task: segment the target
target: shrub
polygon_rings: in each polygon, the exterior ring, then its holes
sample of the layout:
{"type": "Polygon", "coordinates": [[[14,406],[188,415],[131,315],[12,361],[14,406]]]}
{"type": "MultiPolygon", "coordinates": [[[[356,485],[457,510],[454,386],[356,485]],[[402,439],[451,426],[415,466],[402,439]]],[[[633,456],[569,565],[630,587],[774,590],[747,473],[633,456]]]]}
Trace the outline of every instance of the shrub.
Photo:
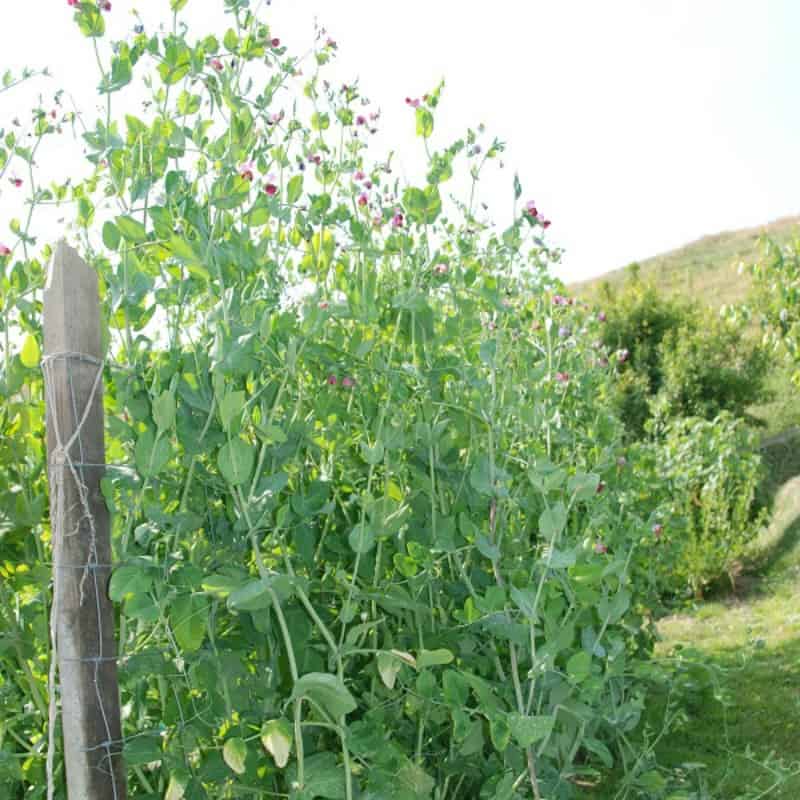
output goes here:
{"type": "Polygon", "coordinates": [[[752,340],[741,325],[729,321],[706,312],[699,325],[683,325],[667,333],[660,346],[662,382],[657,401],[658,414],[669,418],[684,417],[696,417],[711,420],[723,412],[729,412],[737,417],[748,418],[747,408],[765,398],[765,384],[770,364],[766,350],[752,340]]]}
{"type": "Polygon", "coordinates": [[[602,339],[611,360],[618,365],[619,375],[614,403],[632,438],[644,438],[647,424],[655,412],[660,418],[697,417],[712,420],[724,410],[746,418],[748,406],[765,398],[765,384],[769,363],[766,351],[750,337],[744,326],[721,318],[688,302],[664,296],[652,285],[642,283],[635,274],[617,295],[606,289],[605,322],[602,339]]]}
{"type": "Polygon", "coordinates": [[[684,594],[687,590],[696,595],[701,595],[705,587],[726,574],[733,580],[740,561],[759,530],[763,520],[756,494],[763,476],[755,433],[743,422],[724,412],[716,419],[679,418],[669,421],[660,440],[640,445],[640,454],[652,473],[655,490],[650,502],[659,506],[664,516],[654,523],[653,531],[659,540],[658,558],[653,566],[653,578],[662,593],[684,594]]]}

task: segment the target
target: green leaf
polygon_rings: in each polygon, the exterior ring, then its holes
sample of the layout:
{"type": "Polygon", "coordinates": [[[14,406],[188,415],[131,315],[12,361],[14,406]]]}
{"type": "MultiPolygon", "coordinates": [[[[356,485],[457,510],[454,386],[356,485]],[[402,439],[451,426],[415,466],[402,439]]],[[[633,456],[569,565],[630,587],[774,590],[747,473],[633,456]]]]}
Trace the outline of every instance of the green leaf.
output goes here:
{"type": "Polygon", "coordinates": [[[247,582],[245,585],[230,592],[228,599],[228,607],[234,610],[241,611],[253,611],[262,610],[270,606],[271,600],[267,585],[260,579],[255,579],[247,582]]]}
{"type": "Polygon", "coordinates": [[[218,455],[217,463],[223,477],[233,486],[241,485],[247,481],[253,469],[255,461],[255,448],[247,442],[239,438],[235,438],[222,446],[218,455]]]}
{"type": "Polygon", "coordinates": [[[303,186],[303,176],[299,174],[292,177],[287,184],[286,197],[287,203],[292,204],[298,200],[302,194],[303,186]]]}
{"type": "Polygon", "coordinates": [[[200,648],[205,638],[209,608],[209,599],[201,595],[180,595],[169,607],[169,620],[178,644],[184,651],[193,652],[200,648]]]}
{"type": "Polygon", "coordinates": [[[170,0],[170,7],[173,12],[177,12],[183,9],[187,5],[188,0],[170,0]]]}
{"type": "Polygon", "coordinates": [[[75,17],[81,32],[86,36],[92,38],[98,38],[103,36],[105,31],[105,21],[99,8],[84,1],[80,6],[80,10],[76,12],[75,17]]]}
{"type": "Polygon", "coordinates": [[[146,567],[137,565],[120,566],[113,572],[109,582],[108,595],[113,602],[121,602],[126,596],[145,593],[149,590],[153,582],[153,575],[146,567]]]}
{"type": "Polygon", "coordinates": [[[358,523],[351,531],[348,537],[348,541],[354,552],[362,554],[369,552],[375,545],[376,537],[374,532],[370,526],[365,523],[358,523]]]}
{"type": "Polygon", "coordinates": [[[118,228],[110,220],[104,223],[102,231],[102,238],[105,245],[109,250],[116,251],[119,247],[121,236],[118,228]]]}
{"type": "Polygon", "coordinates": [[[433,666],[445,665],[451,663],[454,659],[452,652],[447,649],[439,649],[435,650],[421,650],[416,659],[418,669],[422,669],[433,666]]]}
{"type": "Polygon", "coordinates": [[[546,738],[552,730],[555,720],[552,715],[543,715],[527,716],[515,712],[508,714],[508,721],[513,737],[521,747],[526,748],[537,742],[546,738]]]}
{"type": "Polygon", "coordinates": [[[223,748],[223,757],[225,762],[231,770],[240,775],[245,772],[245,766],[248,750],[246,742],[237,736],[226,741],[223,748]]]}
{"type": "Polygon", "coordinates": [[[164,390],[153,402],[152,406],[153,414],[153,418],[159,430],[164,431],[170,428],[174,424],[176,413],[176,404],[175,397],[169,390],[164,390]]]}
{"type": "Polygon", "coordinates": [[[515,199],[519,199],[522,193],[522,189],[518,174],[515,173],[513,182],[514,194],[515,199]]]}
{"type": "Polygon", "coordinates": [[[540,516],[539,521],[539,529],[542,536],[551,541],[561,534],[566,525],[567,516],[567,512],[563,503],[559,501],[545,510],[540,516]]]}
{"type": "Polygon", "coordinates": [[[123,749],[123,755],[126,763],[131,766],[146,764],[161,761],[163,754],[161,747],[161,738],[157,733],[152,735],[141,733],[125,741],[123,749]]]}
{"type": "MultiPolygon", "coordinates": [[[[305,782],[303,792],[296,795],[296,800],[313,800],[313,798],[323,798],[327,800],[344,800],[346,796],[345,784],[343,768],[338,764],[332,752],[319,752],[305,759],[305,782]]],[[[287,777],[290,784],[297,781],[296,765],[292,764],[289,768],[287,777]]]]}
{"type": "Polygon", "coordinates": [[[440,214],[442,207],[441,197],[437,185],[429,185],[424,189],[409,187],[403,192],[403,203],[411,220],[421,224],[432,224],[440,214]]]}
{"type": "Polygon", "coordinates": [[[265,749],[272,757],[277,767],[281,769],[285,767],[289,760],[293,742],[293,731],[288,722],[282,719],[273,719],[262,725],[261,740],[265,749]]]}
{"type": "Polygon", "coordinates": [[[358,704],[340,679],[335,675],[324,673],[313,672],[300,677],[295,684],[290,699],[307,698],[315,703],[336,720],[355,710],[358,704]]]}
{"type": "Polygon", "coordinates": [[[191,777],[190,773],[186,770],[182,769],[177,769],[171,773],[169,783],[166,792],[164,796],[164,800],[183,800],[187,788],[191,777]]]}
{"type": "Polygon", "coordinates": [[[40,355],[40,349],[37,340],[32,334],[28,334],[25,339],[20,354],[20,359],[23,365],[28,368],[34,368],[39,365],[40,355]]]}
{"type": "Polygon", "coordinates": [[[431,137],[434,129],[434,118],[429,110],[419,107],[416,110],[416,134],[425,138],[431,137]]]}
{"type": "Polygon", "coordinates": [[[239,417],[245,405],[246,397],[244,391],[233,391],[227,393],[220,402],[219,411],[221,421],[224,430],[229,431],[233,420],[239,417]]]}
{"type": "Polygon", "coordinates": [[[140,435],[135,447],[134,453],[135,461],[138,470],[143,477],[154,477],[159,474],[169,460],[171,453],[170,442],[163,436],[157,438],[149,427],[145,432],[140,435]]]}
{"type": "Polygon", "coordinates": [[[591,672],[591,656],[583,650],[575,654],[567,661],[566,670],[568,675],[574,682],[579,683],[588,678],[591,672]]]}
{"type": "Polygon", "coordinates": [[[362,455],[368,464],[374,466],[382,462],[384,455],[384,445],[379,441],[371,448],[367,443],[362,441],[360,447],[362,455]]]}
{"type": "Polygon", "coordinates": [[[116,218],[116,227],[123,238],[127,241],[135,243],[140,243],[146,241],[147,237],[146,229],[143,224],[129,216],[124,215],[116,218]]]}

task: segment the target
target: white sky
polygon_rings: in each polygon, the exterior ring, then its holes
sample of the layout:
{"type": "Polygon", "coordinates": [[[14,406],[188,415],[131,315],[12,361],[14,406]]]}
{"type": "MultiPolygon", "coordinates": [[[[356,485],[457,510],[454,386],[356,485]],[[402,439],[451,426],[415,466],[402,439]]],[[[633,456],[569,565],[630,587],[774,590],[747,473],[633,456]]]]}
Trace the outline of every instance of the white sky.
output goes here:
{"type": "MultiPolygon", "coordinates": [[[[800,74],[800,1],[780,0],[495,0],[487,4],[471,0],[274,0],[267,12],[273,32],[298,55],[311,44],[315,15],[340,45],[336,75],[347,81],[359,76],[361,88],[383,111],[380,145],[400,150],[400,173],[413,180],[413,120],[403,98],[422,95],[444,77],[448,83],[437,120],[437,143],[445,145],[479,121],[508,144],[502,181],[491,184],[490,206],[499,220],[509,213],[513,169],[519,170],[525,193],[553,221],[549,240],[567,250],[559,275],[569,281],[615,268],[720,230],[755,225],[799,211],[800,74]]],[[[66,0],[4,1],[0,69],[49,65],[59,85],[68,87],[91,121],[97,75],[92,49],[75,28],[66,0]]],[[[168,0],[113,0],[109,35],[119,39],[131,31],[133,6],[149,21],[168,19],[168,0]]],[[[220,0],[191,0],[183,13],[195,33],[224,33],[220,0]]],[[[8,187],[0,201],[0,240],[7,239],[8,187]]],[[[0,128],[8,124],[9,102],[0,98],[0,128]]]]}

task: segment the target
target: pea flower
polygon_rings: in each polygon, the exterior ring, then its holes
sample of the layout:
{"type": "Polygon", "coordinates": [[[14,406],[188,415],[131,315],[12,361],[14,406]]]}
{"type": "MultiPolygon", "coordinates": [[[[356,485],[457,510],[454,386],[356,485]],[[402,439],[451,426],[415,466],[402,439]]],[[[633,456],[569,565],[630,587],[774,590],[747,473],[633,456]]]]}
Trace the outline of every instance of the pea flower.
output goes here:
{"type": "Polygon", "coordinates": [[[12,251],[11,250],[7,245],[0,243],[0,257],[6,257],[10,255],[12,251]]]}
{"type": "Polygon", "coordinates": [[[280,112],[276,112],[271,115],[268,120],[268,124],[271,125],[278,124],[284,117],[284,112],[282,109],[280,112]]]}
{"type": "Polygon", "coordinates": [[[326,310],[329,308],[329,304],[327,300],[323,300],[318,303],[318,308],[322,310],[326,310]]]}
{"type": "Polygon", "coordinates": [[[555,294],[552,299],[552,304],[558,306],[562,306],[569,305],[568,299],[560,294],[555,294]]]}
{"type": "Polygon", "coordinates": [[[12,176],[9,180],[12,185],[16,188],[20,188],[23,184],[23,180],[20,178],[16,176],[12,176]]]}
{"type": "Polygon", "coordinates": [[[538,213],[535,202],[531,200],[526,203],[525,212],[526,213],[533,218],[536,218],[538,215],[538,213]]]}
{"type": "Polygon", "coordinates": [[[346,388],[352,388],[355,384],[355,382],[353,378],[349,377],[344,377],[342,381],[342,386],[346,388]]]}
{"type": "Polygon", "coordinates": [[[444,263],[439,263],[434,266],[434,271],[436,274],[443,275],[448,272],[448,265],[444,263]]]}
{"type": "Polygon", "coordinates": [[[406,104],[414,108],[418,108],[420,105],[420,101],[418,98],[414,98],[406,97],[405,100],[406,104]]]}
{"type": "Polygon", "coordinates": [[[250,181],[254,180],[254,172],[253,170],[254,166],[252,161],[248,161],[239,166],[239,176],[244,179],[250,181]]]}
{"type": "Polygon", "coordinates": [[[278,188],[274,181],[275,181],[274,175],[269,175],[266,183],[264,187],[264,190],[267,195],[271,197],[275,196],[277,194],[278,188]]]}
{"type": "Polygon", "coordinates": [[[364,180],[366,176],[364,172],[361,170],[359,170],[355,172],[354,177],[354,181],[358,182],[364,180]]]}
{"type": "Polygon", "coordinates": [[[602,480],[597,483],[596,492],[598,494],[602,493],[605,489],[606,487],[606,483],[602,480]]]}
{"type": "Polygon", "coordinates": [[[597,541],[594,546],[594,552],[597,554],[607,554],[608,550],[607,546],[603,542],[597,541]]]}
{"type": "Polygon", "coordinates": [[[558,333],[559,337],[564,338],[568,338],[571,334],[571,329],[566,326],[560,326],[558,333]]]}
{"type": "Polygon", "coordinates": [[[364,183],[365,188],[367,189],[371,189],[373,186],[373,184],[371,180],[366,180],[364,183]]]}
{"type": "Polygon", "coordinates": [[[659,523],[652,525],[652,532],[657,539],[661,539],[660,538],[663,532],[663,525],[659,523]]]}
{"type": "Polygon", "coordinates": [[[280,45],[280,39],[276,37],[277,38],[272,38],[270,43],[273,48],[278,48],[280,45]]]}
{"type": "Polygon", "coordinates": [[[617,350],[617,359],[620,364],[627,362],[629,358],[630,354],[628,349],[623,349],[617,350]]]}
{"type": "Polygon", "coordinates": [[[103,11],[110,12],[112,8],[112,4],[111,4],[110,0],[102,0],[104,1],[100,3],[100,7],[103,11]]]}
{"type": "Polygon", "coordinates": [[[335,40],[331,38],[328,38],[325,46],[332,49],[336,49],[337,48],[337,44],[335,40]]]}
{"type": "Polygon", "coordinates": [[[555,380],[563,384],[567,384],[569,382],[570,376],[568,372],[557,372],[555,376],[555,380]]]}
{"type": "Polygon", "coordinates": [[[362,192],[358,197],[358,205],[362,207],[367,205],[369,200],[367,192],[362,192]]]}
{"type": "Polygon", "coordinates": [[[396,228],[398,227],[402,227],[404,220],[404,215],[398,210],[396,210],[392,218],[392,226],[396,228]]]}
{"type": "Polygon", "coordinates": [[[367,120],[365,116],[363,115],[358,115],[356,118],[356,123],[357,125],[362,126],[366,124],[367,120]]]}
{"type": "Polygon", "coordinates": [[[328,376],[327,381],[328,385],[333,386],[337,385],[337,380],[336,376],[332,374],[328,376]]]}
{"type": "Polygon", "coordinates": [[[545,229],[549,228],[551,224],[550,220],[546,219],[542,220],[542,225],[544,229],[545,229]]]}
{"type": "Polygon", "coordinates": [[[314,155],[309,156],[309,161],[317,165],[321,164],[321,156],[317,154],[312,154],[314,155]]]}
{"type": "Polygon", "coordinates": [[[217,71],[220,72],[223,70],[224,66],[222,61],[218,58],[214,58],[209,61],[211,67],[217,71]]]}
{"type": "Polygon", "coordinates": [[[78,6],[79,2],[79,0],[67,0],[67,2],[68,6],[73,7],[74,7],[78,6]]]}
{"type": "Polygon", "coordinates": [[[607,317],[605,312],[601,311],[597,314],[597,318],[599,322],[603,323],[607,321],[607,317]]]}

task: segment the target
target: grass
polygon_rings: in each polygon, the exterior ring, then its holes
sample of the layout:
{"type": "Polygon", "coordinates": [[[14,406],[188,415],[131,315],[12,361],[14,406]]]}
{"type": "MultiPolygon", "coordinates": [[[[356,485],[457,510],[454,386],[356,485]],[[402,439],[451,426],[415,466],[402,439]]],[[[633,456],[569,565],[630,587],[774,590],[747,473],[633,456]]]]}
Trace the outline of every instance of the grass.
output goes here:
{"type": "MultiPolygon", "coordinates": [[[[756,228],[728,231],[704,237],[673,251],[639,262],[641,280],[654,283],[665,294],[704,298],[714,307],[743,301],[748,293],[750,282],[746,272],[740,272],[739,265],[754,263],[760,258],[759,238],[765,234],[782,244],[800,234],[800,217],[786,217],[756,228]]],[[[624,282],[629,273],[629,268],[625,267],[571,286],[576,293],[589,300],[596,296],[605,281],[616,287],[624,282]]]]}

